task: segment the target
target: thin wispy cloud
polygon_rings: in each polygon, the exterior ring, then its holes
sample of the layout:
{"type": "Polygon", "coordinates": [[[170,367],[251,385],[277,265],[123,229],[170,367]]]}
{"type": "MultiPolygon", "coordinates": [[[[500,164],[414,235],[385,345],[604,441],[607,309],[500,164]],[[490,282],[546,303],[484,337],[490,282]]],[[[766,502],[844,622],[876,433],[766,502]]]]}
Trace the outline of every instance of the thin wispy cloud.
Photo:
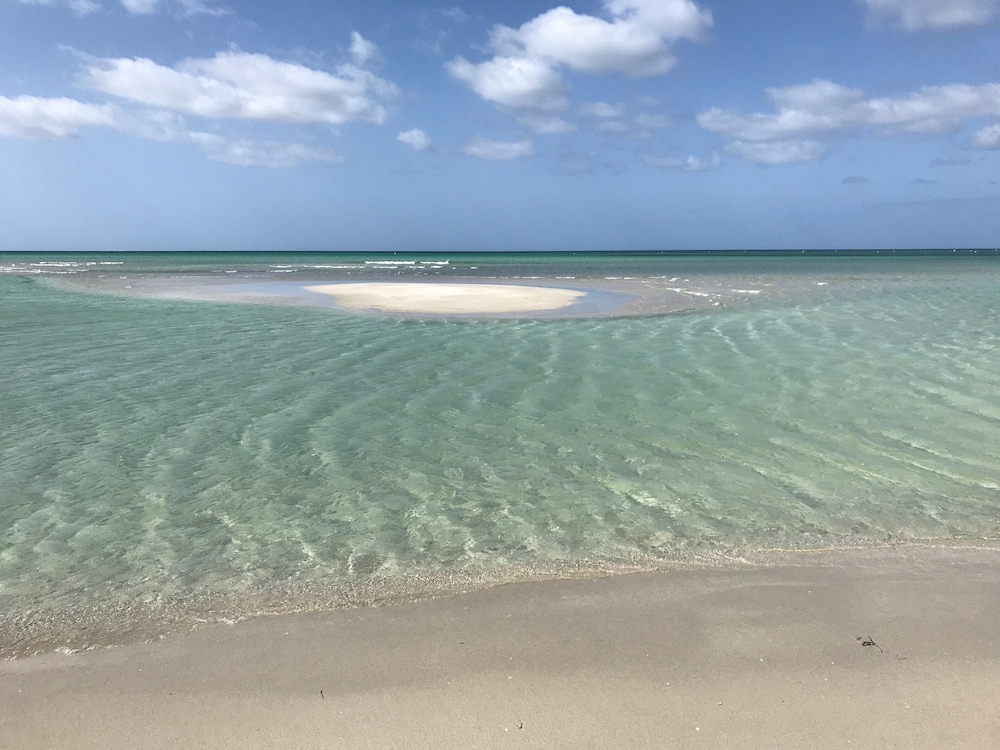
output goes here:
{"type": "MultiPolygon", "coordinates": [[[[221,16],[230,14],[232,11],[226,7],[202,0],[120,0],[120,5],[130,14],[138,16],[147,16],[170,10],[182,16],[200,15],[221,16]]],[[[106,6],[96,0],[18,0],[23,4],[55,7],[59,6],[66,7],[78,16],[85,16],[101,10],[106,6]]]]}
{"type": "Polygon", "coordinates": [[[700,172],[716,168],[721,165],[721,157],[716,153],[714,153],[707,159],[692,155],[683,158],[679,157],[662,157],[651,155],[642,155],[641,160],[646,164],[657,168],[671,171],[700,172]]]}
{"type": "MultiPolygon", "coordinates": [[[[958,130],[969,118],[1000,117],[1000,84],[993,83],[975,86],[961,84],[927,87],[896,97],[870,98],[860,89],[850,88],[825,80],[816,80],[806,85],[767,89],[766,93],[776,110],[771,113],[750,113],[714,108],[698,116],[697,121],[705,129],[734,139],[726,148],[730,153],[764,163],[785,163],[820,158],[826,151],[826,145],[817,138],[849,134],[868,130],[879,136],[906,134],[929,135],[958,130]]],[[[984,149],[990,141],[988,129],[973,138],[970,146],[984,149]]]]}
{"type": "Polygon", "coordinates": [[[19,0],[22,4],[43,6],[50,7],[63,7],[67,8],[75,14],[79,16],[85,16],[101,10],[102,5],[94,0],[19,0]]]}
{"type": "Polygon", "coordinates": [[[937,30],[988,25],[1000,19],[1000,0],[860,0],[867,10],[869,22],[875,26],[886,24],[908,32],[914,32],[928,29],[937,30]]]}
{"type": "Polygon", "coordinates": [[[532,141],[525,139],[514,141],[498,141],[477,137],[465,145],[463,151],[466,155],[480,159],[494,161],[508,161],[520,159],[533,155],[535,151],[532,141]]]}
{"type": "Polygon", "coordinates": [[[433,141],[427,133],[421,129],[410,129],[412,130],[402,131],[396,136],[396,140],[409,146],[417,151],[425,151],[431,149],[433,145],[433,141]]]}

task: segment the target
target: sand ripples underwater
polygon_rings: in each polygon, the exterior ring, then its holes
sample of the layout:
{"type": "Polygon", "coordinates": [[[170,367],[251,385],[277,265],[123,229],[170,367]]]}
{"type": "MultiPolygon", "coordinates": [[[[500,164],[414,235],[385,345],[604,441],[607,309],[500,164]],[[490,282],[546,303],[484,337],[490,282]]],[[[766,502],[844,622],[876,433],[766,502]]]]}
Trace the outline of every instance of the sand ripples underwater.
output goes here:
{"type": "Polygon", "coordinates": [[[410,577],[504,576],[504,571],[556,571],[597,561],[609,565],[774,547],[994,538],[1000,533],[1000,476],[993,450],[1000,442],[1000,274],[994,273],[850,284],[804,299],[674,316],[581,320],[447,322],[356,317],[319,310],[119,298],[70,292],[1,277],[2,409],[0,420],[0,608],[24,633],[43,620],[57,623],[77,612],[217,599],[237,617],[241,599],[288,591],[287,606],[310,607],[309,598],[376,582],[387,591],[410,577]]]}

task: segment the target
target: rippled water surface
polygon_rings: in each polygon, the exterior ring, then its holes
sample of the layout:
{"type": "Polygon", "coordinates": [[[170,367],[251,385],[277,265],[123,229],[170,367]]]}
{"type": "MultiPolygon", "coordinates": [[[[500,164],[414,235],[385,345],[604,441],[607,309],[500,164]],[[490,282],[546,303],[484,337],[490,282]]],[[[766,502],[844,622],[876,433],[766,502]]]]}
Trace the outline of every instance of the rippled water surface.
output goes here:
{"type": "MultiPolygon", "coordinates": [[[[0,272],[0,633],[8,650],[36,638],[70,643],[80,623],[119,617],[172,620],[203,607],[232,618],[269,597],[288,608],[318,606],[359,585],[400,592],[415,576],[431,582],[556,571],[591,564],[618,565],[745,549],[916,540],[993,539],[1000,531],[1000,262],[996,258],[810,259],[769,258],[692,260],[590,260],[565,275],[683,274],[709,284],[714,274],[743,274],[766,291],[767,278],[793,278],[811,293],[760,297],[746,304],[665,316],[560,320],[455,321],[376,318],[318,309],[133,298],[68,290],[47,280],[50,270],[86,273],[174,272],[188,267],[51,266],[36,273],[20,256],[2,256],[0,272]]],[[[407,272],[557,276],[561,268],[478,258],[407,272]]],[[[217,258],[196,269],[200,273],[231,270],[217,258]]],[[[255,261],[254,274],[283,264],[255,261]]]]}

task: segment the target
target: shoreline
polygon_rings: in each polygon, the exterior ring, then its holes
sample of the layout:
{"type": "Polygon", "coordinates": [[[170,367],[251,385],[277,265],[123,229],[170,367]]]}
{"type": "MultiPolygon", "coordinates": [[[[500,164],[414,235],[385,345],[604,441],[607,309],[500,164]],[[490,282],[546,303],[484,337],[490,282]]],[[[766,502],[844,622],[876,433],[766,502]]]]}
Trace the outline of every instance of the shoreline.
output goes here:
{"type": "Polygon", "coordinates": [[[391,606],[255,618],[232,626],[214,625],[162,642],[70,655],[57,654],[0,662],[0,735],[20,748],[158,747],[707,747],[993,747],[1000,738],[1000,683],[995,679],[1000,662],[1000,549],[990,546],[942,546],[779,554],[772,565],[638,573],[598,579],[538,581],[391,606]]]}
{"type": "Polygon", "coordinates": [[[644,574],[661,575],[699,571],[734,572],[776,568],[805,569],[833,565],[857,565],[906,555],[965,554],[995,554],[1000,564],[1000,539],[936,539],[874,544],[865,543],[806,548],[756,548],[717,550],[673,556],[638,555],[620,559],[589,559],[500,565],[496,567],[438,572],[419,570],[403,575],[343,581],[290,582],[287,586],[158,598],[151,602],[108,601],[66,610],[36,610],[0,614],[0,662],[38,658],[53,654],[74,655],[126,648],[178,638],[202,629],[245,623],[256,619],[347,611],[377,610],[463,596],[511,586],[527,586],[552,582],[595,581],[644,574]]]}

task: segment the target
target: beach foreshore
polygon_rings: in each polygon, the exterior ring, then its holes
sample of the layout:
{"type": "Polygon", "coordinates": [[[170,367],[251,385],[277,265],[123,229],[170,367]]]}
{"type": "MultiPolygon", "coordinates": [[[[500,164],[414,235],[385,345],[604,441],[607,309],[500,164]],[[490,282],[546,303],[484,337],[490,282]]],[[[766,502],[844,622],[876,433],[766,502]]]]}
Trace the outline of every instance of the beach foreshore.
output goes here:
{"type": "Polygon", "coordinates": [[[686,569],[585,580],[526,582],[438,599],[381,607],[259,618],[231,626],[212,626],[161,642],[68,655],[52,654],[0,663],[0,745],[15,748],[501,748],[683,747],[688,748],[994,748],[1000,739],[1000,549],[969,546],[836,551],[773,556],[771,563],[732,569],[686,569]]]}

